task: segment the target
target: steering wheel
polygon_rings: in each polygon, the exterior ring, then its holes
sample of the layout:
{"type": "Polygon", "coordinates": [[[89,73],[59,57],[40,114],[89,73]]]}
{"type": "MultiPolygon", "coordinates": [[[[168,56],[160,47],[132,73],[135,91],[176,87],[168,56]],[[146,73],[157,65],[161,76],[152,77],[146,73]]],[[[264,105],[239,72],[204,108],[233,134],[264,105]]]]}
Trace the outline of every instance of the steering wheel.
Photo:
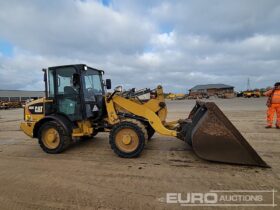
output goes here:
{"type": "Polygon", "coordinates": [[[85,95],[85,97],[91,100],[95,100],[95,96],[93,88],[86,88],[85,95]]]}

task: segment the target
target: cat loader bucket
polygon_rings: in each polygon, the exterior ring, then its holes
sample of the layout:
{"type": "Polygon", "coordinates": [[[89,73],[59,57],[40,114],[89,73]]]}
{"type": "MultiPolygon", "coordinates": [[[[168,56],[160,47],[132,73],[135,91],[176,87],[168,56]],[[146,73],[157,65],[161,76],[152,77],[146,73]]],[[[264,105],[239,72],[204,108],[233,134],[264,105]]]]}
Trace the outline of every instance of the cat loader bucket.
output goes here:
{"type": "Polygon", "coordinates": [[[187,120],[180,121],[179,135],[178,137],[191,145],[196,155],[203,159],[218,162],[234,164],[247,165],[263,167],[269,167],[261,158],[224,114],[214,102],[203,102],[197,101],[196,105],[191,112],[187,120]]]}

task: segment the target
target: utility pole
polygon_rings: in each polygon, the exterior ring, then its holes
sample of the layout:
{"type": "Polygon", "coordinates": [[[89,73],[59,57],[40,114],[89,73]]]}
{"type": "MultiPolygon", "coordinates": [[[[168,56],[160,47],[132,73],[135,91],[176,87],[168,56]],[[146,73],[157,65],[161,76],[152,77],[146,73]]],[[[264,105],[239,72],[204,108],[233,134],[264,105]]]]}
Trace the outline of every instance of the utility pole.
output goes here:
{"type": "Polygon", "coordinates": [[[251,90],[250,82],[250,78],[248,78],[247,81],[247,90],[251,90]]]}

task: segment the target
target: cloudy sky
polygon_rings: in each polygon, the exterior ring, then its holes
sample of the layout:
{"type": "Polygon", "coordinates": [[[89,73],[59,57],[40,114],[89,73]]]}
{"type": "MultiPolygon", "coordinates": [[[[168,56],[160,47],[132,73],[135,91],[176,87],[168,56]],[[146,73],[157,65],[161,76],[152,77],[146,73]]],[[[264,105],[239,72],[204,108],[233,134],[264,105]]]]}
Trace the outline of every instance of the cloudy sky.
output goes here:
{"type": "Polygon", "coordinates": [[[167,92],[184,92],[196,84],[223,83],[235,86],[237,90],[247,88],[247,79],[250,78],[252,88],[266,87],[280,80],[280,0],[191,0],[171,1],[143,0],[32,0],[0,0],[0,89],[16,89],[43,90],[42,73],[41,69],[49,66],[79,63],[85,63],[93,67],[106,70],[106,78],[111,78],[114,86],[121,84],[126,88],[154,87],[158,84],[162,84],[167,92]]]}

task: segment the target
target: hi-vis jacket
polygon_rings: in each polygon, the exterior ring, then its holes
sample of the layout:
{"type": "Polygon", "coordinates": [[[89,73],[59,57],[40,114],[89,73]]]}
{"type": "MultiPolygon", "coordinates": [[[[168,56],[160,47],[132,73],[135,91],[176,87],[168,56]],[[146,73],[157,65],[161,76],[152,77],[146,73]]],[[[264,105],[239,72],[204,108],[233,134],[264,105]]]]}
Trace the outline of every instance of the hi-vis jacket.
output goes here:
{"type": "Polygon", "coordinates": [[[272,89],[264,93],[265,96],[267,96],[271,98],[270,103],[273,104],[280,104],[280,89],[276,89],[274,90],[272,89]]]}

